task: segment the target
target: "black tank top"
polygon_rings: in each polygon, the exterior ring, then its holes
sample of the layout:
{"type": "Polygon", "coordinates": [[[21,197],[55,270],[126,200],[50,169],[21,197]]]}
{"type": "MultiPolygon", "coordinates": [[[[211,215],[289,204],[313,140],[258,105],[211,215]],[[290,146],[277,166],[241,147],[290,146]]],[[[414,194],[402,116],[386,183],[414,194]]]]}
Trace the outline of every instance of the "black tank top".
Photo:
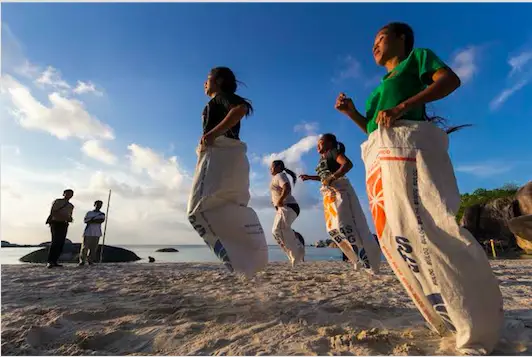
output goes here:
{"type": "Polygon", "coordinates": [[[321,157],[317,167],[315,169],[317,173],[321,180],[336,172],[341,166],[336,160],[339,153],[337,149],[330,149],[325,155],[321,157]]]}
{"type": "MultiPolygon", "coordinates": [[[[245,103],[243,98],[235,94],[220,93],[211,99],[205,107],[202,114],[203,130],[203,134],[207,133],[218,125],[227,115],[232,108],[241,104],[245,103]]],[[[240,128],[240,121],[222,135],[230,138],[240,140],[239,136],[240,128]]]]}

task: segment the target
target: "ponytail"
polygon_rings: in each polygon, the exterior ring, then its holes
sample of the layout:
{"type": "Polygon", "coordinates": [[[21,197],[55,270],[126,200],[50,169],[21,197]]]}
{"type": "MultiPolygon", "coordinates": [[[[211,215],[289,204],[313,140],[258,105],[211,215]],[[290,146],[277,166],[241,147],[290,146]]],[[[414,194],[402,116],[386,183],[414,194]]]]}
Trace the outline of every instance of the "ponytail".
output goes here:
{"type": "Polygon", "coordinates": [[[295,185],[297,180],[297,175],[291,170],[286,168],[285,167],[283,171],[290,175],[291,176],[293,180],[293,184],[295,185]]]}
{"type": "Polygon", "coordinates": [[[272,164],[274,165],[272,166],[278,166],[280,169],[280,171],[285,172],[291,176],[293,180],[293,184],[295,185],[297,180],[297,175],[291,170],[286,168],[284,162],[281,160],[274,160],[272,164]]]}
{"type": "Polygon", "coordinates": [[[471,124],[467,124],[452,126],[447,126],[448,120],[442,117],[438,116],[433,116],[429,117],[425,108],[424,115],[424,119],[434,124],[439,127],[447,133],[448,135],[452,133],[460,130],[466,127],[470,127],[473,125],[471,124]]]}
{"type": "Polygon", "coordinates": [[[341,142],[339,142],[334,134],[330,133],[326,133],[321,136],[321,139],[330,142],[334,148],[338,151],[339,154],[345,154],[345,149],[346,151],[345,145],[341,142]]]}
{"type": "Polygon", "coordinates": [[[246,116],[252,115],[253,111],[253,107],[250,100],[242,97],[236,94],[237,89],[239,84],[244,84],[236,79],[235,75],[231,69],[227,67],[216,67],[211,69],[210,74],[218,84],[222,93],[231,94],[236,95],[242,102],[242,104],[247,108],[246,116]]]}

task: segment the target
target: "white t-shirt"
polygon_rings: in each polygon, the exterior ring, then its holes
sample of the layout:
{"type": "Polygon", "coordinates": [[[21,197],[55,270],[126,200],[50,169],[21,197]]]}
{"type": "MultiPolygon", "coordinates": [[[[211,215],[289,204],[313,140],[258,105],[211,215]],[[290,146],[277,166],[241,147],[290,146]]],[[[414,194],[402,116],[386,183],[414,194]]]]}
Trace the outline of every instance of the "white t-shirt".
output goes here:
{"type": "Polygon", "coordinates": [[[84,232],[84,236],[87,237],[100,237],[102,236],[102,232],[101,227],[102,223],[87,223],[92,219],[105,219],[105,215],[103,212],[99,211],[89,211],[86,215],[84,220],[87,224],[84,232]]]}
{"type": "MultiPolygon", "coordinates": [[[[282,194],[282,189],[287,182],[290,186],[290,182],[286,173],[284,172],[280,172],[272,177],[270,186],[272,202],[275,206],[282,194]]],[[[284,204],[296,204],[297,202],[293,196],[290,194],[284,199],[284,204]]]]}

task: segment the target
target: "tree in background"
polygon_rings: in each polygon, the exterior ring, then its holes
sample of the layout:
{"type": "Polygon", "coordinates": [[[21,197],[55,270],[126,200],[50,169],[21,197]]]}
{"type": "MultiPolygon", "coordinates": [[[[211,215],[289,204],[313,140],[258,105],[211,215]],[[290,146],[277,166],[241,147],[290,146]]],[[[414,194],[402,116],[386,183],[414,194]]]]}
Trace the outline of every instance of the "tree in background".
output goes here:
{"type": "Polygon", "coordinates": [[[511,183],[507,183],[500,188],[489,190],[484,189],[480,188],[476,190],[471,193],[466,193],[461,195],[461,202],[460,207],[456,216],[457,222],[460,222],[466,208],[472,206],[476,204],[485,204],[495,199],[501,198],[510,197],[514,196],[519,188],[519,186],[511,183]]]}

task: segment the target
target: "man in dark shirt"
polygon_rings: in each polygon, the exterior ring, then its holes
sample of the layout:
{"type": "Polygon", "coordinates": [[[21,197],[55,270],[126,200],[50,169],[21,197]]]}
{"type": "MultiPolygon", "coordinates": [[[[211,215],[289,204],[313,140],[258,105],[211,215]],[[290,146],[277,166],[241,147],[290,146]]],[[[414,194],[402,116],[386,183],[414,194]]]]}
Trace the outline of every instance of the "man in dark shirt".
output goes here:
{"type": "Polygon", "coordinates": [[[69,223],[73,221],[72,215],[74,207],[69,201],[73,197],[74,193],[72,189],[68,189],[63,192],[63,198],[57,199],[53,202],[49,217],[46,222],[50,227],[52,237],[48,255],[48,261],[47,268],[61,267],[59,266],[58,261],[63,249],[65,242],[68,229],[69,223]]]}

